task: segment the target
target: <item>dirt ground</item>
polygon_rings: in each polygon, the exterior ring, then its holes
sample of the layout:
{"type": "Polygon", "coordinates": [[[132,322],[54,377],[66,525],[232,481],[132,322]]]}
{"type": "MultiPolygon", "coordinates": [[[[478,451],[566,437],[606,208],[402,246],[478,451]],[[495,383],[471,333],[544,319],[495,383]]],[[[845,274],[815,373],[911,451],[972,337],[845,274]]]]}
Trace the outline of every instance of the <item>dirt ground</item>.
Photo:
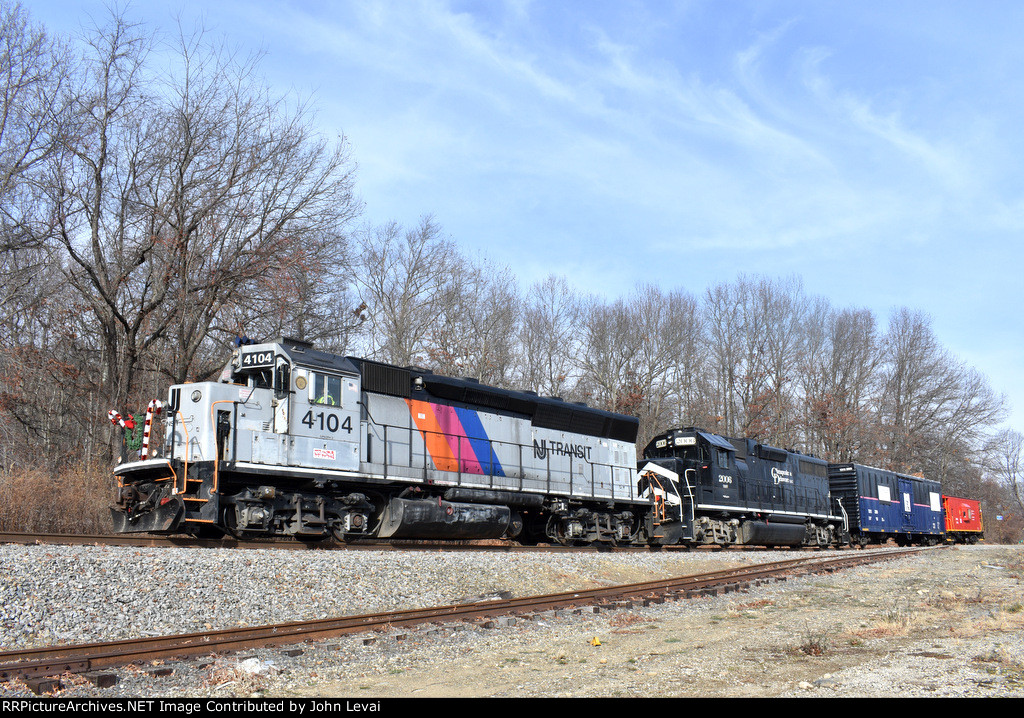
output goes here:
{"type": "Polygon", "coordinates": [[[807,697],[1024,696],[1024,547],[982,545],[935,550],[919,556],[839,572],[764,585],[743,593],[562,618],[551,615],[496,630],[439,631],[406,641],[400,650],[378,650],[319,666],[307,683],[268,686],[266,695],[376,697],[807,697]]]}

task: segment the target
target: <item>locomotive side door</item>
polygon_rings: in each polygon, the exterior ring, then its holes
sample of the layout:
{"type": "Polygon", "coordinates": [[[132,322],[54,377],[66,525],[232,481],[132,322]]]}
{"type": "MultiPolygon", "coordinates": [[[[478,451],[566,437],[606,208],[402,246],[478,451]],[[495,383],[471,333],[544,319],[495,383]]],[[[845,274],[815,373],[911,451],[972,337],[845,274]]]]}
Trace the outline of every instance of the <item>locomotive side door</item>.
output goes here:
{"type": "Polygon", "coordinates": [[[294,466],[342,470],[354,470],[358,469],[359,389],[358,378],[334,372],[297,367],[293,370],[290,418],[291,441],[288,454],[288,464],[294,466]]]}
{"type": "Polygon", "coordinates": [[[714,502],[730,505],[736,502],[738,495],[737,469],[733,458],[734,450],[713,445],[709,447],[711,456],[711,477],[712,481],[714,502]]]}

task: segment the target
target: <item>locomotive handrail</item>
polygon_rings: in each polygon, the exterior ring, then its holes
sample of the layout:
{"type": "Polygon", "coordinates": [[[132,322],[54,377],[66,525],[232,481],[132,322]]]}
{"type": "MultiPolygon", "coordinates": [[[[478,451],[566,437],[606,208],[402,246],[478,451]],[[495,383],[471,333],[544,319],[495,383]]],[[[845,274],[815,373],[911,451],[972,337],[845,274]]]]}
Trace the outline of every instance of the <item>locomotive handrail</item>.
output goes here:
{"type": "MultiPolygon", "coordinates": [[[[481,467],[481,474],[464,471],[469,462],[464,460],[462,454],[462,441],[470,438],[459,434],[418,428],[412,425],[404,426],[376,421],[367,407],[363,405],[366,410],[368,436],[372,425],[383,430],[384,455],[381,462],[386,477],[388,467],[403,465],[394,462],[390,447],[389,429],[398,430],[409,433],[409,443],[394,442],[400,446],[407,446],[409,458],[407,469],[422,468],[424,481],[428,479],[430,453],[425,442],[422,452],[415,452],[412,437],[416,431],[425,436],[441,436],[446,441],[456,439],[457,447],[453,459],[456,465],[453,471],[440,468],[435,459],[434,468],[439,471],[446,471],[457,474],[457,485],[463,485],[465,474],[488,477],[488,486],[493,489],[495,485],[494,467],[498,454],[495,445],[515,447],[519,457],[518,476],[506,476],[510,479],[518,479],[519,490],[523,490],[528,471],[523,459],[523,449],[533,448],[527,444],[488,438],[474,438],[474,441],[487,441],[489,458],[487,462],[474,461],[481,467]],[[423,462],[422,467],[417,466],[416,458],[421,457],[423,462]]],[[[615,498],[615,465],[609,463],[592,461],[585,458],[570,456],[568,469],[564,473],[568,474],[570,494],[574,491],[575,467],[578,460],[589,467],[590,498],[615,498]],[[598,496],[597,489],[598,480],[597,473],[602,468],[608,469],[608,485],[610,493],[608,497],[598,496]]],[[[551,467],[551,452],[545,457],[544,478],[549,493],[554,472],[551,467]]]]}
{"type": "MultiPolygon", "coordinates": [[[[233,400],[217,400],[210,403],[210,416],[211,426],[214,427],[215,435],[213,470],[213,482],[210,494],[219,492],[219,466],[222,460],[226,460],[222,455],[221,438],[219,435],[219,429],[217,417],[217,411],[215,407],[219,404],[224,404],[229,403],[233,405],[238,404],[233,400]]],[[[237,426],[237,410],[235,407],[235,420],[233,426],[237,426]]],[[[232,445],[232,453],[234,454],[236,447],[232,445]]],[[[237,436],[237,429],[231,433],[237,436]]]]}
{"type": "Polygon", "coordinates": [[[840,514],[843,520],[843,528],[844,532],[849,533],[849,517],[842,500],[842,497],[836,497],[836,503],[839,508],[840,514]]]}
{"type": "MultiPolygon", "coordinates": [[[[181,421],[180,424],[185,437],[184,445],[183,469],[182,486],[180,490],[183,494],[187,489],[189,456],[189,444],[190,440],[183,416],[179,410],[175,410],[172,422],[172,439],[176,436],[174,428],[177,419],[180,417],[181,421]]],[[[171,444],[171,460],[175,459],[174,454],[177,442],[172,440],[171,444]]],[[[175,482],[175,490],[178,490],[175,482]]]]}
{"type": "MultiPolygon", "coordinates": [[[[684,469],[683,475],[683,479],[686,485],[687,489],[688,498],[690,502],[690,515],[691,527],[696,520],[696,498],[693,490],[693,486],[696,482],[691,483],[690,479],[688,475],[692,473],[692,474],[696,475],[696,469],[689,468],[691,469],[684,469]]],[[[682,523],[683,517],[682,512],[682,508],[680,505],[680,520],[682,523]]]]}

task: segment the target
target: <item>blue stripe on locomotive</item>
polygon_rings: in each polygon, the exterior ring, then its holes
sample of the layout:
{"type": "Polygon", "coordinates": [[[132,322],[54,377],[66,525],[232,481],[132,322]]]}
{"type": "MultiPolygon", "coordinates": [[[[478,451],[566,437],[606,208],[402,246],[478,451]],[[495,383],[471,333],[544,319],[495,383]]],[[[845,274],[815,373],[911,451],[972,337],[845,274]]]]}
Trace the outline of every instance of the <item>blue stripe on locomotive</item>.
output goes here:
{"type": "Polygon", "coordinates": [[[492,445],[476,410],[457,407],[453,407],[461,423],[467,438],[477,457],[477,461],[483,469],[484,473],[499,476],[506,476],[497,456],[496,447],[492,449],[492,445]]]}

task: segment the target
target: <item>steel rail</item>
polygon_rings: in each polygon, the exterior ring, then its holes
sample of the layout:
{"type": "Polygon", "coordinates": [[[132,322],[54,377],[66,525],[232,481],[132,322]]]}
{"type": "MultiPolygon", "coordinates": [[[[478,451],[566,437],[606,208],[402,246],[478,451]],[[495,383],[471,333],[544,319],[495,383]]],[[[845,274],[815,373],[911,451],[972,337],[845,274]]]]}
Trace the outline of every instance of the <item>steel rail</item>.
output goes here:
{"type": "MultiPolygon", "coordinates": [[[[0,544],[41,545],[65,545],[192,548],[259,549],[303,551],[364,550],[393,551],[399,550],[520,552],[622,553],[633,552],[732,551],[772,551],[773,547],[735,545],[727,547],[718,545],[684,546],[657,546],[622,544],[563,545],[557,544],[523,545],[510,541],[502,543],[482,543],[435,540],[410,540],[367,539],[348,543],[340,543],[331,539],[306,542],[290,538],[237,539],[226,536],[222,538],[202,538],[186,535],[169,535],[129,534],[101,535],[0,532],[0,544]]],[[[811,551],[848,549],[849,547],[786,546],[775,548],[811,551]]]]}
{"type": "Polygon", "coordinates": [[[287,538],[273,538],[249,540],[228,537],[220,538],[200,538],[184,535],[167,536],[122,534],[116,535],[46,534],[8,532],[0,532],[0,544],[43,545],[83,545],[190,548],[268,549],[297,551],[364,550],[392,551],[397,550],[417,550],[518,552],[522,551],[551,552],[602,552],[651,551],[648,546],[566,546],[560,545],[524,546],[512,543],[495,544],[400,540],[369,539],[351,543],[339,543],[330,539],[306,542],[287,538]]]}
{"type": "Polygon", "coordinates": [[[67,673],[85,673],[104,668],[163,659],[176,659],[328,638],[346,634],[429,623],[446,623],[475,620],[512,614],[537,613],[564,608],[598,605],[639,598],[661,600],[667,597],[686,598],[722,588],[736,590],[758,580],[779,579],[794,573],[823,572],[900,557],[930,549],[913,548],[862,552],[837,558],[824,559],[811,557],[720,570],[701,574],[629,584],[528,597],[259,626],[217,630],[207,632],[96,643],[24,649],[0,653],[0,681],[58,676],[67,673]]]}

